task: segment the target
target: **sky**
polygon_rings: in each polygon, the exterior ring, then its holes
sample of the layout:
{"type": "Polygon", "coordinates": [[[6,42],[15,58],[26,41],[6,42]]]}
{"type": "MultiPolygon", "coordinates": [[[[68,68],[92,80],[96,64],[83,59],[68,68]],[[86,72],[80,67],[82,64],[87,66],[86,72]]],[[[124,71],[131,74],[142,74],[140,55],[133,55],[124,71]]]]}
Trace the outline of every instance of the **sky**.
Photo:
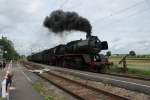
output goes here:
{"type": "Polygon", "coordinates": [[[150,54],[150,0],[0,0],[0,36],[5,36],[9,39],[13,41],[16,50],[21,54],[29,55],[32,52],[37,52],[49,48],[53,47],[59,44],[66,43],[70,41],[80,39],[80,38],[85,39],[86,33],[81,32],[77,31],[64,32],[64,34],[60,36],[56,35],[43,26],[43,22],[46,16],[50,15],[51,12],[55,10],[61,9],[65,11],[73,11],[77,12],[81,16],[87,18],[90,22],[92,26],[92,35],[98,36],[101,41],[108,41],[109,49],[103,53],[107,52],[108,50],[115,54],[122,54],[129,53],[129,51],[134,50],[138,54],[150,54]]]}

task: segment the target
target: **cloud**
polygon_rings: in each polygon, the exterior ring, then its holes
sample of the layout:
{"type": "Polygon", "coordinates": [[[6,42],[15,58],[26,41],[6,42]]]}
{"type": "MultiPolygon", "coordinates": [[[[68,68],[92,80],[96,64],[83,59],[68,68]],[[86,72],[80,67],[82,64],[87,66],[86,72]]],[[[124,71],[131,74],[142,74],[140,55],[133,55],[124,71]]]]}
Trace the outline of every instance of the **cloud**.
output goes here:
{"type": "Polygon", "coordinates": [[[150,48],[149,50],[150,42],[149,38],[150,36],[150,29],[149,31],[150,23],[149,19],[150,15],[150,9],[148,8],[150,3],[148,0],[126,0],[122,1],[118,0],[95,0],[94,2],[91,0],[77,0],[79,1],[73,0],[43,0],[45,1],[39,0],[0,0],[0,34],[6,36],[14,42],[15,47],[19,53],[24,54],[29,54],[33,51],[37,52],[37,51],[52,47],[57,45],[61,43],[66,43],[72,40],[80,39],[81,38],[85,38],[86,34],[81,34],[78,32],[74,31],[70,34],[65,37],[61,38],[53,34],[49,35],[49,31],[42,25],[45,18],[47,16],[54,10],[61,8],[65,11],[74,11],[78,13],[82,16],[88,19],[92,24],[93,29],[92,34],[98,36],[102,41],[104,40],[108,41],[109,45],[109,49],[114,53],[128,53],[132,49],[141,54],[144,53],[150,53],[150,48]]]}

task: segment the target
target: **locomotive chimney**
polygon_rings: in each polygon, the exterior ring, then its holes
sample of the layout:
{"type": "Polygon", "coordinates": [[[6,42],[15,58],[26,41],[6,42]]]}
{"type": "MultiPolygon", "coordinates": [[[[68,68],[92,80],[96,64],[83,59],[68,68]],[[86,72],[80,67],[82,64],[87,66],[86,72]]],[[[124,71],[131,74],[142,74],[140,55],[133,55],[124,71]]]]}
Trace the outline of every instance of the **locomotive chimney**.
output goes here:
{"type": "Polygon", "coordinates": [[[90,37],[91,37],[91,32],[87,32],[86,37],[86,39],[90,37]]]}

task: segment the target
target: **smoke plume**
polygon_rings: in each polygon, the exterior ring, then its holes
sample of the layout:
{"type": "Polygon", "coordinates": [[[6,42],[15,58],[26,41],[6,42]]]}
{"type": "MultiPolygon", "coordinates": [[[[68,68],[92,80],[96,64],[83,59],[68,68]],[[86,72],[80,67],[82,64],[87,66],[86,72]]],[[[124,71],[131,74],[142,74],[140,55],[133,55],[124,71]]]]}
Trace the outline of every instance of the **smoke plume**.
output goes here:
{"type": "Polygon", "coordinates": [[[50,15],[51,16],[47,16],[44,21],[44,26],[51,30],[52,31],[58,34],[58,33],[62,33],[64,31],[68,31],[75,30],[82,31],[87,33],[87,36],[90,36],[91,34],[92,27],[90,23],[87,19],[80,16],[77,13],[73,12],[65,12],[61,10],[55,10],[57,11],[53,11],[50,15]]]}

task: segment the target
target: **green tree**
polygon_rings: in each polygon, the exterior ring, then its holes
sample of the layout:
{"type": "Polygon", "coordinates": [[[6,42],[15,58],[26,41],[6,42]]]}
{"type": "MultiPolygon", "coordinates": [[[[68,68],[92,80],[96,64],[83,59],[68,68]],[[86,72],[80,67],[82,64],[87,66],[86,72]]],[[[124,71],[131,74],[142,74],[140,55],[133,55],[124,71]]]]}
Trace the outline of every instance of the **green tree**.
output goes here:
{"type": "Polygon", "coordinates": [[[106,52],[106,56],[110,57],[111,55],[111,51],[107,51],[109,52],[106,52]]]}
{"type": "Polygon", "coordinates": [[[3,46],[3,58],[7,60],[16,59],[20,56],[19,55],[14,48],[14,46],[11,40],[8,40],[7,37],[2,37],[0,40],[0,45],[3,46]]]}
{"type": "Polygon", "coordinates": [[[136,56],[136,55],[135,51],[130,51],[129,54],[131,56],[136,56]]]}

